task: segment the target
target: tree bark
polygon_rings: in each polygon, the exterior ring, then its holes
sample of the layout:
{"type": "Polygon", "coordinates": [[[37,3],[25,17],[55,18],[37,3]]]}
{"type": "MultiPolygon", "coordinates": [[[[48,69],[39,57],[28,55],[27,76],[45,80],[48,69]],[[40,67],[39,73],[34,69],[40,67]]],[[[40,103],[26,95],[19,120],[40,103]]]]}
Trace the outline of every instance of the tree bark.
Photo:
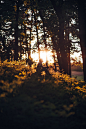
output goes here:
{"type": "MultiPolygon", "coordinates": [[[[56,49],[57,57],[59,66],[60,72],[62,69],[62,57],[61,59],[60,54],[57,47],[54,49],[56,49]]],[[[55,39],[53,35],[52,38],[53,45],[55,45],[55,39]]]]}
{"type": "Polygon", "coordinates": [[[14,56],[14,60],[18,61],[18,23],[19,11],[19,1],[17,1],[16,4],[17,8],[16,13],[16,19],[15,23],[16,21],[15,26],[15,45],[14,56]]]}
{"type": "MultiPolygon", "coordinates": [[[[62,65],[61,63],[62,67],[63,70],[65,71],[63,72],[68,74],[68,65],[67,52],[66,53],[65,48],[64,35],[64,22],[62,18],[60,16],[59,18],[59,42],[60,52],[62,60],[62,65]]],[[[61,14],[61,16],[62,16],[62,15],[61,14]]]]}
{"type": "Polygon", "coordinates": [[[84,77],[84,81],[86,81],[86,18],[85,14],[86,16],[85,11],[85,0],[81,0],[83,1],[78,1],[78,8],[79,22],[80,36],[80,41],[82,53],[83,63],[83,69],[84,77]]]}
{"type": "Polygon", "coordinates": [[[68,64],[67,53],[65,49],[64,35],[64,15],[62,11],[63,11],[62,8],[63,1],[62,0],[59,2],[59,6],[57,8],[55,1],[56,0],[51,0],[52,6],[53,4],[54,9],[56,12],[57,16],[59,19],[59,42],[60,54],[61,58],[60,56],[61,59],[60,62],[61,60],[60,64],[60,68],[63,69],[64,73],[67,73],[68,75],[68,64]]]}
{"type": "Polygon", "coordinates": [[[68,45],[68,76],[69,74],[71,78],[71,67],[70,54],[70,47],[69,34],[69,18],[67,21],[68,27],[67,31],[66,34],[67,32],[67,37],[66,41],[68,45]]]}

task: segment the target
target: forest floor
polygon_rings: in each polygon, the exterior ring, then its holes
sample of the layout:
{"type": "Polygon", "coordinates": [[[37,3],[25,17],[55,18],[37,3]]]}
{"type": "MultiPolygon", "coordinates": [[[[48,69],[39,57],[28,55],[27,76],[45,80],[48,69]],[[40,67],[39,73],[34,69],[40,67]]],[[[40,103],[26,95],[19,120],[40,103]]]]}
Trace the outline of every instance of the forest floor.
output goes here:
{"type": "Polygon", "coordinates": [[[31,68],[23,63],[9,62],[9,63],[5,61],[1,66],[0,64],[0,129],[5,129],[3,128],[10,129],[86,129],[86,84],[84,81],[80,80],[78,81],[74,78],[70,78],[68,75],[55,73],[53,74],[46,75],[45,71],[44,71],[37,73],[34,65],[33,64],[31,68]]]}

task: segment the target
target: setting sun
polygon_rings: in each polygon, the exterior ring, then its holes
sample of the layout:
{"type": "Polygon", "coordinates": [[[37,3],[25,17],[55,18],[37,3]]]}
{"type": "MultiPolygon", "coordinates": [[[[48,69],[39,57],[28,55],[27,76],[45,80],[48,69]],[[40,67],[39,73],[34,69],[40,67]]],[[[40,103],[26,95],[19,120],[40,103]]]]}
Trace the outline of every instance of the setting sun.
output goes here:
{"type": "MultiPolygon", "coordinates": [[[[50,63],[53,63],[54,61],[52,56],[52,52],[50,51],[45,52],[47,51],[40,51],[40,57],[43,61],[44,64],[47,60],[49,64],[50,63]]],[[[35,53],[30,56],[34,59],[32,60],[34,60],[38,62],[39,61],[38,54],[39,53],[35,53]]]]}
{"type": "MultiPolygon", "coordinates": [[[[47,59],[48,63],[53,63],[54,61],[52,55],[54,54],[50,51],[45,52],[47,51],[40,51],[40,57],[43,61],[43,63],[45,63],[47,59]]],[[[33,53],[31,53],[31,56],[34,61],[38,62],[39,61],[39,57],[37,52],[33,53]]]]}
{"type": "Polygon", "coordinates": [[[45,63],[47,59],[47,52],[45,51],[40,51],[40,57],[43,61],[45,63]]]}
{"type": "Polygon", "coordinates": [[[50,51],[45,52],[47,51],[40,51],[40,58],[43,60],[44,64],[47,60],[49,64],[50,63],[53,63],[54,61],[52,55],[53,53],[50,51]]]}

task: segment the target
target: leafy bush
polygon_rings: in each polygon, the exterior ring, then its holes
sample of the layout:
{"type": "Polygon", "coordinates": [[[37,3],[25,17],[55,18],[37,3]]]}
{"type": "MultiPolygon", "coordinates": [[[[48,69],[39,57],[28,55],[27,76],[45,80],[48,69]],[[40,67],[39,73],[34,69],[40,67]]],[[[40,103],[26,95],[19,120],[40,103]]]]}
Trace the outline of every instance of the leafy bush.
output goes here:
{"type": "Polygon", "coordinates": [[[5,62],[6,63],[1,65],[3,66],[0,66],[0,76],[1,80],[0,81],[0,116],[1,128],[21,128],[21,129],[25,128],[30,127],[30,129],[40,129],[38,128],[45,129],[58,129],[56,128],[63,129],[69,129],[82,128],[86,128],[86,83],[83,81],[78,81],[74,78],[70,78],[68,75],[56,72],[50,72],[50,74],[46,74],[45,71],[41,71],[40,76],[36,71],[34,63],[31,67],[30,67],[24,63],[20,62],[17,62],[14,66],[12,61],[10,64],[5,62]]]}

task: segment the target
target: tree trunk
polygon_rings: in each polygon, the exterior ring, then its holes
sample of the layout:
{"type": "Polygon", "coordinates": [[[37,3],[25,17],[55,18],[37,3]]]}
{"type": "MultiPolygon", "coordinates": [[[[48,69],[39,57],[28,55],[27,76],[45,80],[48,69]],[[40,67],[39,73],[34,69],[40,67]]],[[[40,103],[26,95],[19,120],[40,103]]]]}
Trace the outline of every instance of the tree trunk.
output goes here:
{"type": "MultiPolygon", "coordinates": [[[[62,18],[60,16],[59,19],[59,44],[61,57],[62,58],[62,62],[61,66],[65,74],[66,72],[68,75],[68,65],[67,52],[65,51],[66,49],[65,48],[64,35],[64,22],[62,18]]],[[[62,16],[62,15],[61,14],[61,16],[62,16]]]]}
{"type": "Polygon", "coordinates": [[[66,28],[67,32],[65,33],[67,33],[67,37],[66,42],[68,45],[68,76],[69,74],[71,78],[71,68],[70,55],[70,47],[69,34],[69,20],[67,20],[68,27],[68,31],[66,28]]]}
{"type": "Polygon", "coordinates": [[[19,10],[19,2],[17,0],[16,4],[17,4],[16,16],[16,20],[15,23],[16,21],[15,26],[15,45],[14,56],[14,60],[18,61],[18,22],[19,10]]]}
{"type": "Polygon", "coordinates": [[[84,77],[84,81],[86,81],[86,22],[85,9],[85,0],[81,0],[83,1],[79,1],[78,4],[79,4],[78,8],[79,22],[80,36],[80,41],[82,53],[83,63],[83,69],[84,77]]]}
{"type": "MultiPolygon", "coordinates": [[[[56,50],[58,62],[60,71],[62,70],[62,57],[61,59],[60,54],[57,47],[54,46],[56,50]]],[[[52,38],[53,45],[55,45],[55,39],[53,35],[52,38]]]]}
{"type": "Polygon", "coordinates": [[[69,50],[68,55],[69,53],[68,58],[69,58],[68,61],[68,76],[69,74],[71,78],[71,68],[70,55],[70,47],[68,48],[69,50]]]}
{"type": "Polygon", "coordinates": [[[62,58],[60,64],[62,70],[63,68],[64,73],[67,73],[68,75],[68,64],[67,53],[65,48],[64,35],[64,14],[62,8],[63,0],[60,0],[58,8],[57,5],[56,7],[55,0],[51,0],[52,6],[53,4],[54,9],[56,12],[57,16],[59,19],[59,41],[60,55],[61,57],[59,58],[62,58]]]}

